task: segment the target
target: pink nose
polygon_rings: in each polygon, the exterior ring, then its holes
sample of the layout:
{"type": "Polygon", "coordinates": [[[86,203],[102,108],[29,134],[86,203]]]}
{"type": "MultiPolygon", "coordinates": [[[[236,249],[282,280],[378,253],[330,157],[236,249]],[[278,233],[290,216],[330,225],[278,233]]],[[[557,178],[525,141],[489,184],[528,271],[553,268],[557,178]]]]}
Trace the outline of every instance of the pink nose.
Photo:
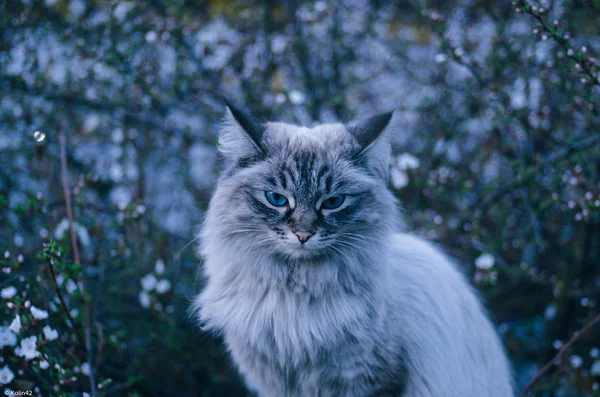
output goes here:
{"type": "Polygon", "coordinates": [[[303,244],[313,235],[313,233],[297,231],[295,231],[294,234],[298,237],[299,241],[303,244]]]}

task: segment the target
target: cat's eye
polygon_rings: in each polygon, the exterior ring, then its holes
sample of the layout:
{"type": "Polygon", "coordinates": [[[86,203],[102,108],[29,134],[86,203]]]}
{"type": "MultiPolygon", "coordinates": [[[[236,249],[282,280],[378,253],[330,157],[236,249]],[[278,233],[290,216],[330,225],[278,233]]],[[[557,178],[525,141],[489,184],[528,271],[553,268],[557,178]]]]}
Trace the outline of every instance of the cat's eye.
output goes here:
{"type": "Polygon", "coordinates": [[[284,195],[274,192],[270,191],[266,191],[265,194],[267,201],[272,205],[277,207],[281,207],[285,206],[288,202],[288,200],[284,195]]]}
{"type": "Polygon", "coordinates": [[[330,210],[339,208],[344,202],[345,200],[345,196],[343,195],[336,195],[338,196],[333,196],[323,201],[322,205],[321,203],[321,208],[330,210]]]}

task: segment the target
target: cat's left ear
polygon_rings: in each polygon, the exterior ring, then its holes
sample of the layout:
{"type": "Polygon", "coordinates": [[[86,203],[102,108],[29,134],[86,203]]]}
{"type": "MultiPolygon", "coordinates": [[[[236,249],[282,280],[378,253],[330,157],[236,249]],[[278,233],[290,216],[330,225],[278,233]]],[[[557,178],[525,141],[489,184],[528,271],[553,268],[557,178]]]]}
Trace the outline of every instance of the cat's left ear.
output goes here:
{"type": "Polygon", "coordinates": [[[266,127],[247,112],[226,101],[227,108],[226,113],[220,128],[219,139],[219,151],[229,160],[236,161],[243,158],[264,154],[263,141],[263,137],[266,127]]]}
{"type": "Polygon", "coordinates": [[[365,161],[368,166],[384,178],[387,178],[391,153],[391,147],[389,138],[386,133],[394,112],[383,113],[351,124],[346,127],[349,132],[354,136],[359,145],[359,149],[357,155],[361,160],[365,161]]]}
{"type": "Polygon", "coordinates": [[[373,145],[386,129],[393,115],[393,111],[391,112],[383,113],[354,123],[347,126],[348,131],[353,135],[361,147],[361,151],[368,150],[373,145]]]}

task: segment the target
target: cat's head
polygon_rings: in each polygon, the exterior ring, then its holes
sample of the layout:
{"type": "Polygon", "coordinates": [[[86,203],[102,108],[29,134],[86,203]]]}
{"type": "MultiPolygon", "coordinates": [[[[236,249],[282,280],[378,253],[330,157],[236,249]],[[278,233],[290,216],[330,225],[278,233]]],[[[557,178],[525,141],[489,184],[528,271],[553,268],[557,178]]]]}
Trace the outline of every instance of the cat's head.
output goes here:
{"type": "Polygon", "coordinates": [[[210,234],[217,233],[220,241],[238,248],[294,259],[317,260],[323,258],[343,258],[353,252],[373,248],[397,219],[394,197],[387,187],[387,180],[390,145],[384,133],[392,117],[392,113],[382,114],[354,124],[324,124],[311,128],[282,123],[260,123],[246,112],[230,105],[220,131],[219,148],[225,159],[227,167],[221,176],[209,209],[210,234]]]}

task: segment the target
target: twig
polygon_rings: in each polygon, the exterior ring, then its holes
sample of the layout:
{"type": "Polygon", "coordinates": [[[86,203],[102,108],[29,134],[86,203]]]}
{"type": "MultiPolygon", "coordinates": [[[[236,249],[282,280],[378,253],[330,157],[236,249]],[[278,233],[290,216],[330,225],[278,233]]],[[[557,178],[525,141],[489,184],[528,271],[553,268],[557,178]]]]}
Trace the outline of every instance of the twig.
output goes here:
{"type": "Polygon", "coordinates": [[[528,4],[525,0],[518,0],[521,7],[524,12],[534,17],[540,24],[543,30],[551,36],[566,52],[567,57],[579,64],[583,72],[588,76],[590,84],[600,86],[600,81],[586,65],[585,59],[579,60],[574,54],[569,52],[571,49],[567,42],[568,38],[560,35],[546,23],[541,14],[534,10],[532,6],[528,4]]]}
{"type": "Polygon", "coordinates": [[[95,367],[97,368],[100,366],[103,348],[104,346],[104,335],[101,324],[97,321],[94,321],[98,336],[98,340],[96,354],[96,360],[95,367]]]}
{"type": "MultiPolygon", "coordinates": [[[[74,228],[74,224],[70,192],[68,184],[65,128],[64,122],[61,122],[59,134],[60,146],[61,174],[61,179],[65,200],[66,209],[70,232],[71,244],[75,263],[81,267],[80,255],[77,241],[77,237],[74,228]]],[[[82,279],[82,291],[81,295],[84,312],[85,347],[86,347],[88,362],[90,366],[90,370],[89,379],[91,396],[96,397],[96,387],[93,360],[90,320],[90,309],[86,294],[85,283],[85,273],[82,279]]]]}
{"type": "Polygon", "coordinates": [[[588,331],[595,325],[600,322],[600,313],[594,319],[582,328],[574,333],[570,340],[563,346],[553,358],[539,371],[525,387],[520,394],[519,397],[525,397],[528,391],[545,373],[549,371],[552,366],[560,359],[573,344],[577,340],[584,334],[588,331]]]}
{"type": "Polygon", "coordinates": [[[531,169],[519,179],[500,189],[488,196],[477,205],[475,207],[477,210],[484,211],[502,198],[507,194],[514,191],[517,188],[527,183],[532,179],[538,176],[540,171],[547,166],[568,157],[572,154],[592,147],[600,142],[600,134],[596,134],[573,143],[566,148],[563,148],[549,155],[535,167],[531,169]]]}
{"type": "Polygon", "coordinates": [[[61,305],[74,331],[80,345],[85,346],[84,340],[79,331],[77,325],[74,320],[69,311],[57,282],[56,275],[54,268],[54,264],[53,263],[54,261],[51,257],[49,260],[49,267],[53,284],[61,305]]]}

